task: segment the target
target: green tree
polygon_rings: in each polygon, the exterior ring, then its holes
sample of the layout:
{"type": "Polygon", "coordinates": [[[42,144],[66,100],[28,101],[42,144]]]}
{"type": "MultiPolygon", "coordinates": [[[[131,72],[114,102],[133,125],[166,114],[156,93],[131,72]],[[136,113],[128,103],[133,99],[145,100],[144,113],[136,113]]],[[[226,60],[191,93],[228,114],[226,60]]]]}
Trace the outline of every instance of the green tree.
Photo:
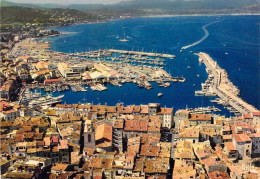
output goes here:
{"type": "Polygon", "coordinates": [[[39,82],[37,83],[43,83],[45,79],[45,76],[44,75],[40,75],[38,76],[37,76],[35,80],[39,82]]]}

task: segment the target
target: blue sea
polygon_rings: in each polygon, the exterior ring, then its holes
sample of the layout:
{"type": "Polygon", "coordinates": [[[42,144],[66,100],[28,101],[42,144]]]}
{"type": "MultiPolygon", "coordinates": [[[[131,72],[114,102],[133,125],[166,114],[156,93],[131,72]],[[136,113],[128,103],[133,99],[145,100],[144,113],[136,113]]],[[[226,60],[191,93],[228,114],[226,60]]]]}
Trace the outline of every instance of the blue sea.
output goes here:
{"type": "MultiPolygon", "coordinates": [[[[152,83],[155,88],[151,90],[141,89],[134,84],[127,83],[120,87],[108,85],[108,90],[102,92],[92,91],[75,93],[71,91],[61,92],[66,95],[63,99],[67,104],[78,103],[84,103],[84,97],[88,103],[114,105],[119,102],[123,102],[125,105],[136,104],[146,104],[152,102],[158,102],[163,106],[172,107],[176,110],[188,107],[194,107],[215,106],[223,110],[220,114],[231,115],[221,106],[209,101],[215,97],[194,96],[194,92],[201,89],[201,84],[207,79],[207,75],[204,64],[200,65],[198,61],[198,56],[192,54],[198,52],[206,52],[223,68],[228,72],[230,79],[241,91],[241,98],[260,109],[260,98],[259,51],[260,47],[259,26],[259,16],[181,16],[177,17],[142,17],[116,20],[112,20],[104,23],[88,24],[60,27],[54,29],[64,32],[74,32],[54,37],[49,37],[45,39],[51,43],[51,50],[62,52],[78,52],[95,50],[107,48],[166,53],[177,55],[175,59],[166,59],[167,65],[163,68],[173,76],[186,77],[186,82],[182,83],[174,83],[168,88],[161,88],[156,83],[152,83]],[[180,54],[180,49],[185,46],[192,44],[202,39],[199,43],[184,50],[180,54]],[[117,36],[123,39],[124,33],[124,28],[128,42],[120,42],[117,36]],[[206,35],[202,27],[209,24],[206,28],[208,32],[208,37],[201,39],[206,35]],[[156,96],[160,91],[164,94],[161,98],[156,96]]],[[[57,92],[53,95],[58,95],[61,93],[57,92]]]]}

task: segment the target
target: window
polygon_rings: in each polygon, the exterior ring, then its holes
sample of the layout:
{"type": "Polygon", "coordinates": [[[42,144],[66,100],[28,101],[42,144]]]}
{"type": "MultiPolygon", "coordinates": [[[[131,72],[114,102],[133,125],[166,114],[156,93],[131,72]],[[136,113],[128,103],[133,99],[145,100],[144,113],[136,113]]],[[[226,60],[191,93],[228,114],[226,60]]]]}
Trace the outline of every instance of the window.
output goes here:
{"type": "Polygon", "coordinates": [[[91,142],[91,134],[88,134],[88,142],[91,142]]]}

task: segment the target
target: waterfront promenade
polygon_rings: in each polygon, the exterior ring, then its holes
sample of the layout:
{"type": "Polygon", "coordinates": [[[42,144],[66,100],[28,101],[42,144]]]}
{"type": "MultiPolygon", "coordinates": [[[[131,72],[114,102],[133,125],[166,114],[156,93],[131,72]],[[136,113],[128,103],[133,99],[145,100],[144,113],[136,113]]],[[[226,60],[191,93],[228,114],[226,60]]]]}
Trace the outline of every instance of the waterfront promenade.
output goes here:
{"type": "Polygon", "coordinates": [[[247,103],[242,99],[238,96],[239,92],[238,88],[229,80],[227,72],[223,69],[218,66],[216,61],[213,60],[208,54],[200,52],[201,53],[195,54],[199,56],[199,60],[200,62],[205,64],[207,69],[208,74],[213,76],[214,79],[212,81],[210,90],[211,89],[218,96],[238,111],[243,114],[246,114],[255,112],[259,112],[259,110],[247,103]]]}

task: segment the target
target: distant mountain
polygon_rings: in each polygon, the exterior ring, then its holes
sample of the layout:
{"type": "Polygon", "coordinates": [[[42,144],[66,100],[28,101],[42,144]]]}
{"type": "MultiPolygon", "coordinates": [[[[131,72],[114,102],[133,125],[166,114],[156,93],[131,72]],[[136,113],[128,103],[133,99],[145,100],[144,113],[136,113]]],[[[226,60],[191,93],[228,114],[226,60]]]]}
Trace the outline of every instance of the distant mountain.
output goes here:
{"type": "Polygon", "coordinates": [[[226,9],[241,8],[256,4],[259,3],[255,0],[162,0],[135,0],[131,1],[124,1],[114,5],[113,7],[120,8],[124,8],[145,9],[155,9],[153,8],[160,9],[226,9]]]}
{"type": "Polygon", "coordinates": [[[216,10],[225,9],[229,9],[242,8],[250,6],[257,4],[259,4],[259,1],[255,0],[141,0],[123,1],[119,3],[109,5],[97,4],[73,4],[69,5],[51,4],[30,4],[14,3],[4,0],[1,1],[1,6],[21,6],[25,7],[46,8],[71,8],[80,10],[95,9],[151,9],[164,9],[168,10],[179,9],[212,9],[216,10]]]}
{"type": "Polygon", "coordinates": [[[0,6],[3,7],[17,6],[20,7],[27,7],[43,9],[56,8],[70,8],[79,10],[92,9],[101,9],[106,7],[105,5],[101,4],[77,4],[63,5],[59,4],[43,3],[39,4],[41,3],[33,4],[35,3],[16,3],[5,0],[0,0],[0,6]]]}

